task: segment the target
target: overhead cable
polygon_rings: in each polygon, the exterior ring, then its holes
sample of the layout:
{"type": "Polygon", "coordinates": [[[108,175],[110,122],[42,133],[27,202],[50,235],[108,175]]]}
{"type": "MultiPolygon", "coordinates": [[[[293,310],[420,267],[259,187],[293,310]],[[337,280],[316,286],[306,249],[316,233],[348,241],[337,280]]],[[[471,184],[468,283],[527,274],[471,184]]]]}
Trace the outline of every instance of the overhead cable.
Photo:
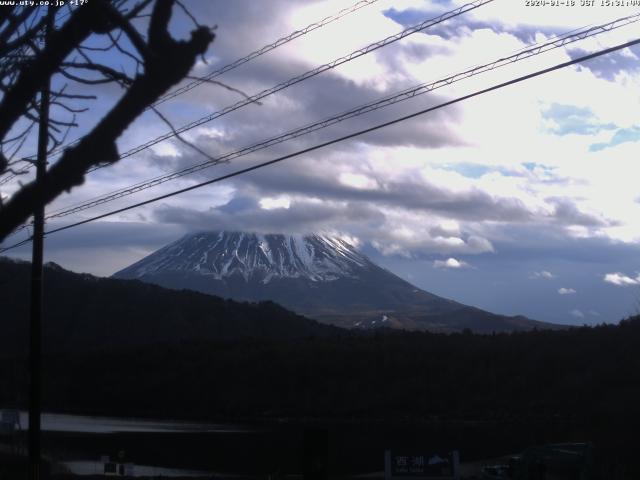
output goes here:
{"type": "MultiPolygon", "coordinates": [[[[45,232],[46,235],[50,235],[143,206],[235,177],[281,162],[288,159],[375,131],[469,99],[561,69],[627,48],[640,44],[640,38],[631,41],[586,55],[531,73],[498,84],[416,112],[343,136],[264,162],[187,187],[93,217],[45,232]]],[[[0,249],[0,254],[24,244],[31,239],[27,239],[14,245],[0,249]]]]}
{"type": "Polygon", "coordinates": [[[321,120],[251,145],[183,169],[156,177],[94,198],[69,207],[64,207],[49,214],[46,219],[58,218],[79,212],[156,186],[231,160],[319,130],[358,116],[431,92],[437,89],[491,70],[511,64],[623,26],[640,21],[640,13],[598,26],[586,28],[557,38],[551,41],[531,46],[512,54],[429,83],[424,83],[321,120]]]}

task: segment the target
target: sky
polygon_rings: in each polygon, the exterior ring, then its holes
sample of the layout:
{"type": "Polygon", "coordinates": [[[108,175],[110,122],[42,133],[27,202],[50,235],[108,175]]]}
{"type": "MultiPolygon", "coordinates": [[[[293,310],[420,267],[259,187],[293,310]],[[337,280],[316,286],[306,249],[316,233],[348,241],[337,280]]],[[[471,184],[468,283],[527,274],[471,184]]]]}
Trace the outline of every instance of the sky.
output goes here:
{"type": "MultiPolygon", "coordinates": [[[[615,322],[640,310],[640,71],[640,47],[635,46],[430,112],[407,121],[286,160],[282,163],[47,237],[46,258],[72,270],[108,276],[188,232],[208,230],[240,230],[270,233],[330,233],[350,240],[376,262],[419,287],[439,295],[501,314],[522,314],[539,320],[578,325],[615,322]]],[[[638,12],[638,8],[591,6],[527,7],[524,0],[496,0],[316,76],[185,133],[184,137],[214,158],[414,86],[431,82],[502,57],[578,28],[602,24],[638,12]]],[[[459,82],[113,202],[48,223],[51,229],[228,173],[425,109],[531,72],[640,37],[640,21],[459,82]]],[[[465,4],[454,0],[378,0],[328,25],[321,27],[215,79],[251,95],[465,4]]],[[[193,0],[184,2],[201,24],[216,25],[216,39],[193,71],[198,77],[356,2],[348,0],[193,0]]],[[[190,146],[175,139],[160,143],[113,166],[93,172],[82,185],[49,205],[48,212],[207,160],[190,146]]],[[[243,100],[241,93],[208,83],[158,107],[177,127],[243,100]]],[[[167,132],[167,126],[152,112],[144,113],[117,143],[121,152],[167,132]]],[[[122,93],[116,86],[91,88],[98,97],[71,138],[86,133],[122,93]]],[[[171,24],[175,36],[185,36],[194,26],[177,8],[171,24]]],[[[126,60],[111,52],[104,61],[127,68],[126,60]]],[[[28,259],[29,248],[12,250],[11,256],[28,259]]],[[[0,187],[8,197],[19,187],[16,182],[0,187]]]]}

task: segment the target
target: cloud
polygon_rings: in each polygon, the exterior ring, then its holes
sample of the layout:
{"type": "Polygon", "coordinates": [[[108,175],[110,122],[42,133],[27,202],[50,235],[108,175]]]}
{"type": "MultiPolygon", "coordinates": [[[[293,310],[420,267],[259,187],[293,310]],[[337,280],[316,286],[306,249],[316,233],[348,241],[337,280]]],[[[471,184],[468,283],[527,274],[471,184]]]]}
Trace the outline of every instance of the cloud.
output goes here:
{"type": "MultiPolygon", "coordinates": [[[[588,278],[620,303],[625,290],[603,287],[602,274],[626,270],[630,258],[638,259],[639,204],[637,200],[637,115],[632,107],[640,100],[636,49],[609,57],[617,61],[569,69],[449,107],[222,183],[165,200],[167,204],[148,206],[116,220],[146,222],[149,241],[134,239],[124,225],[98,239],[119,245],[70,242],[66,257],[80,263],[78,252],[86,247],[85,268],[107,270],[168,241],[167,237],[189,230],[218,229],[287,232],[333,231],[361,239],[362,248],[389,262],[441,258],[438,268],[461,269],[469,260],[468,283],[456,282],[449,294],[456,299],[461,292],[480,291],[486,299],[495,296],[490,287],[506,270],[518,275],[519,287],[548,296],[550,283],[542,280],[573,277],[577,270],[599,266],[571,284],[579,292],[589,291],[588,278]]],[[[219,156],[424,82],[436,80],[522,48],[525,42],[540,40],[590,22],[576,17],[569,21],[495,2],[324,73],[265,98],[261,106],[253,104],[185,133],[185,137],[213,156],[219,156]]],[[[222,81],[251,95],[455,6],[453,2],[381,0],[226,73],[222,81]]],[[[218,24],[217,38],[193,75],[201,75],[243,56],[267,42],[344,8],[340,1],[271,0],[267,22],[260,1],[238,0],[231,2],[193,2],[194,13],[201,23],[218,24]]],[[[568,58],[566,50],[559,49],[347,121],[157,187],[131,199],[148,198],[283,155],[396,118],[568,58]]],[[[167,142],[154,153],[152,149],[91,175],[84,185],[62,200],[68,204],[206,160],[179,142],[167,142]]],[[[239,101],[239,95],[207,83],[161,106],[177,127],[239,101]]],[[[150,111],[127,131],[118,146],[133,146],[168,131],[150,111]]],[[[567,297],[556,294],[551,301],[513,300],[513,294],[490,306],[516,313],[534,303],[566,320],[567,297]]],[[[606,283],[636,286],[638,279],[617,272],[606,283]]],[[[580,307],[596,309],[612,319],[612,307],[600,303],[580,307]]],[[[427,281],[428,274],[416,273],[416,281],[427,281]]]]}
{"type": "Polygon", "coordinates": [[[545,270],[541,271],[537,271],[532,273],[530,277],[535,279],[539,278],[546,279],[551,279],[556,277],[550,272],[545,270]]]}
{"type": "Polygon", "coordinates": [[[433,264],[434,268],[458,269],[464,268],[468,268],[469,264],[463,261],[461,261],[451,257],[444,261],[442,260],[436,260],[433,264]]]}
{"type": "MultiPolygon", "coordinates": [[[[638,63],[640,51],[636,45],[629,48],[584,62],[582,68],[587,68],[592,71],[595,75],[612,83],[621,72],[636,71],[639,69],[638,63]]],[[[569,50],[572,58],[577,58],[590,53],[585,50],[577,48],[569,50]]]]}
{"type": "MultiPolygon", "coordinates": [[[[46,237],[45,262],[55,262],[68,269],[78,272],[85,272],[101,276],[108,276],[184,235],[188,230],[178,225],[164,225],[162,229],[146,221],[102,221],[89,223],[78,228],[66,230],[46,237]]],[[[31,261],[31,244],[27,244],[8,253],[13,257],[31,261]]],[[[64,225],[53,221],[47,225],[51,229],[64,225]]]]}
{"type": "Polygon", "coordinates": [[[422,213],[411,214],[396,208],[385,208],[366,202],[334,200],[294,195],[283,197],[264,197],[251,195],[252,191],[248,189],[221,206],[196,211],[192,205],[176,206],[167,204],[155,208],[150,215],[158,223],[179,225],[188,230],[212,230],[251,231],[265,233],[311,233],[324,232],[351,236],[364,239],[382,254],[408,256],[418,253],[429,253],[448,254],[454,253],[475,254],[493,251],[493,247],[487,239],[479,235],[466,232],[453,222],[429,218],[422,213]]]}
{"type": "Polygon", "coordinates": [[[615,225],[616,222],[605,218],[595,213],[581,211],[571,199],[564,197],[557,197],[555,198],[549,198],[548,201],[554,208],[553,217],[554,221],[567,226],[575,225],[589,227],[599,227],[615,225]]]}
{"type": "Polygon", "coordinates": [[[609,273],[604,276],[604,281],[618,286],[629,286],[640,285],[640,275],[634,279],[630,277],[619,272],[609,273]]]}
{"type": "Polygon", "coordinates": [[[576,290],[572,288],[567,288],[561,287],[563,288],[558,289],[558,294],[563,295],[571,295],[576,293],[576,290]]]}
{"type": "MultiPolygon", "coordinates": [[[[548,144],[558,158],[568,157],[566,150],[556,150],[560,138],[548,141],[536,121],[557,120],[560,129],[549,138],[572,132],[597,134],[596,126],[613,124],[599,109],[582,105],[573,97],[560,101],[555,89],[546,88],[515,98],[506,93],[489,100],[500,126],[488,126],[483,104],[464,103],[362,137],[356,142],[341,144],[238,179],[231,184],[236,196],[251,197],[266,206],[283,205],[295,196],[299,201],[317,199],[356,209],[365,203],[388,221],[393,214],[396,229],[401,218],[425,220],[432,225],[448,219],[460,223],[456,236],[429,232],[429,242],[458,249],[461,241],[475,251],[491,251],[492,238],[473,231],[480,224],[530,223],[552,230],[557,225],[586,227],[583,236],[594,235],[616,223],[584,200],[590,193],[567,197],[552,182],[578,183],[573,177],[555,172],[542,146],[548,144]],[[543,179],[537,172],[522,172],[520,182],[500,173],[501,163],[514,167],[533,158],[547,173],[543,179]],[[463,160],[486,172],[473,179],[455,174],[455,166],[463,160]],[[528,121],[506,135],[512,113],[528,121]],[[532,125],[536,127],[530,137],[520,137],[532,125]]],[[[452,28],[447,42],[433,29],[371,53],[372,68],[361,74],[342,69],[326,72],[265,99],[264,106],[250,105],[188,134],[199,147],[216,156],[242,147],[423,81],[422,72],[436,79],[477,61],[475,52],[492,58],[522,45],[522,40],[558,32],[545,25],[526,25],[474,18],[479,11],[444,23],[452,28]]],[[[403,28],[399,24],[414,23],[451,6],[417,10],[423,4],[388,2],[386,7],[371,5],[344,20],[362,23],[362,17],[374,21],[357,33],[344,34],[343,20],[270,52],[267,61],[260,58],[228,73],[225,81],[252,94],[317,66],[325,52],[328,60],[403,28]],[[323,41],[328,42],[324,53],[315,48],[323,41]]],[[[247,0],[213,6],[196,5],[197,18],[211,19],[219,25],[218,36],[208,55],[219,66],[284,33],[322,16],[333,7],[316,2],[274,0],[269,22],[263,22],[262,10],[247,0]],[[242,34],[243,45],[231,40],[242,34]]],[[[266,160],[451,98],[456,93],[444,89],[340,124],[252,155],[254,161],[266,160]]],[[[236,94],[206,84],[165,106],[174,116],[195,117],[194,109],[209,111],[237,102],[236,94]]],[[[165,158],[162,165],[151,154],[145,164],[154,169],[183,167],[204,160],[177,141],[173,146],[178,155],[165,158]]],[[[394,244],[405,250],[422,244],[415,235],[403,237],[378,231],[373,237],[390,250],[394,244]]],[[[577,77],[589,79],[588,89],[594,89],[593,75],[588,71],[570,74],[572,83],[577,77]]],[[[262,228],[263,221],[251,227],[247,213],[243,222],[248,228],[262,228]]],[[[212,170],[206,170],[192,178],[210,178],[212,170]]],[[[305,216],[300,229],[312,227],[305,216]]],[[[202,64],[197,75],[212,67],[202,64]]],[[[237,159],[238,169],[245,165],[245,159],[237,159]]],[[[316,223],[329,223],[328,216],[316,223]]],[[[188,214],[184,223],[192,223],[188,214]]],[[[420,229],[410,226],[414,234],[420,229]]]]}
{"type": "Polygon", "coordinates": [[[581,319],[585,317],[584,313],[580,310],[578,309],[574,309],[569,313],[573,316],[577,318],[581,318],[581,319]]]}
{"type": "Polygon", "coordinates": [[[227,204],[217,208],[210,208],[206,210],[195,210],[191,208],[164,205],[153,210],[156,222],[182,225],[192,230],[214,230],[247,231],[263,233],[310,233],[335,229],[344,224],[353,226],[353,230],[367,227],[374,230],[385,223],[385,215],[377,209],[362,203],[349,203],[296,198],[287,199],[287,208],[281,203],[282,208],[271,208],[275,204],[268,202],[266,203],[253,197],[245,196],[239,198],[235,198],[227,204]]]}

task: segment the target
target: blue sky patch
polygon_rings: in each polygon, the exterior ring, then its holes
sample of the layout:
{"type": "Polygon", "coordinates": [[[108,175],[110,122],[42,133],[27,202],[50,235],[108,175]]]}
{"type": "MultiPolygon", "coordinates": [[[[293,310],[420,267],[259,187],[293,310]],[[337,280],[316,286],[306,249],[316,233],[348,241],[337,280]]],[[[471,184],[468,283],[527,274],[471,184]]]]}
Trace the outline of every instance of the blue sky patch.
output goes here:
{"type": "Polygon", "coordinates": [[[442,168],[449,171],[453,171],[465,177],[477,179],[488,173],[494,172],[498,172],[505,176],[522,176],[512,170],[501,167],[477,164],[475,163],[458,163],[456,164],[446,165],[442,168]]]}
{"type": "Polygon", "coordinates": [[[612,130],[616,128],[616,125],[612,123],[603,124],[597,122],[597,118],[589,108],[582,108],[571,105],[553,103],[547,109],[542,111],[542,117],[547,120],[552,120],[558,125],[554,128],[548,129],[552,133],[558,135],[576,134],[583,135],[592,135],[604,130],[612,130]]]}
{"type": "Polygon", "coordinates": [[[589,151],[595,152],[618,145],[623,143],[640,141],[640,126],[635,126],[625,129],[620,129],[616,131],[609,142],[598,143],[590,146],[589,151]]]}

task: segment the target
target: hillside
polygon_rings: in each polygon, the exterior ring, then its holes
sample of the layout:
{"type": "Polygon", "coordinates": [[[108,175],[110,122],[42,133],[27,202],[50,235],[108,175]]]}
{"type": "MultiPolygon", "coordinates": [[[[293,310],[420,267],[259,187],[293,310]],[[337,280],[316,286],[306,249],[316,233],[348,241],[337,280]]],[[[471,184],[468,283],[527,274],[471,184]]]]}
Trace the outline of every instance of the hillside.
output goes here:
{"type": "MultiPolygon", "coordinates": [[[[137,281],[102,278],[67,271],[54,264],[48,264],[44,270],[44,307],[43,334],[45,351],[74,351],[134,347],[165,342],[177,343],[190,340],[216,340],[228,338],[299,338],[311,335],[328,335],[336,330],[293,313],[271,302],[254,304],[235,302],[192,291],[176,291],[137,281]]],[[[0,302],[2,306],[0,347],[6,351],[25,351],[27,343],[28,309],[30,264],[0,258],[0,302]]]]}

